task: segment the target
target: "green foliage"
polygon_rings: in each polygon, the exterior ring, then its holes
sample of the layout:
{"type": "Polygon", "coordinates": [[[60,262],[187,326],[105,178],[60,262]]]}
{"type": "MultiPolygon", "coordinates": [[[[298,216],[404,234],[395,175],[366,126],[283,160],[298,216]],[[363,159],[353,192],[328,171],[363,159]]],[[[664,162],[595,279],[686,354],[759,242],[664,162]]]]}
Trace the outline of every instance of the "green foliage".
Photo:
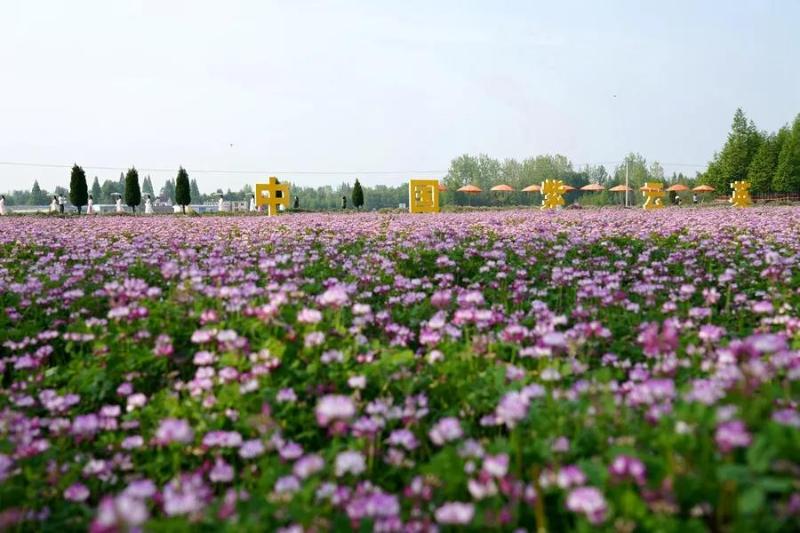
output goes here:
{"type": "MultiPolygon", "coordinates": [[[[190,183],[190,194],[191,198],[193,198],[197,201],[199,201],[202,195],[201,195],[196,179],[192,179],[190,183]]],[[[176,186],[177,188],[177,183],[176,186]]]]}
{"type": "Polygon", "coordinates": [[[91,191],[92,196],[95,202],[100,202],[102,197],[102,189],[97,176],[95,176],[92,186],[91,191]]]}
{"type": "Polygon", "coordinates": [[[180,166],[175,182],[175,203],[181,206],[183,212],[185,213],[185,206],[191,204],[191,196],[192,184],[195,188],[197,183],[193,181],[191,186],[188,175],[188,174],[184,168],[180,166]]]}
{"type": "Polygon", "coordinates": [[[780,192],[800,192],[800,113],[794,120],[791,130],[786,136],[785,141],[781,147],[778,159],[777,167],[773,183],[774,190],[780,192]]]}
{"type": "Polygon", "coordinates": [[[143,179],[142,184],[142,193],[149,194],[153,199],[155,196],[154,190],[150,176],[148,175],[143,179]]]}
{"type": "Polygon", "coordinates": [[[135,209],[141,202],[141,192],[139,182],[138,173],[136,169],[133,167],[127,171],[125,178],[125,191],[124,200],[127,205],[132,208],[135,214],[135,209]]]}
{"type": "Polygon", "coordinates": [[[48,203],[47,194],[43,191],[41,189],[38,183],[38,181],[34,181],[30,196],[30,203],[34,205],[42,205],[48,203]]]}
{"type": "Polygon", "coordinates": [[[356,178],[352,193],[352,204],[356,209],[360,209],[364,204],[364,193],[361,185],[358,179],[356,178]]]}
{"type": "Polygon", "coordinates": [[[77,207],[79,214],[83,205],[86,205],[88,198],[88,189],[84,170],[76,164],[72,167],[70,181],[69,199],[72,204],[77,207]]]}

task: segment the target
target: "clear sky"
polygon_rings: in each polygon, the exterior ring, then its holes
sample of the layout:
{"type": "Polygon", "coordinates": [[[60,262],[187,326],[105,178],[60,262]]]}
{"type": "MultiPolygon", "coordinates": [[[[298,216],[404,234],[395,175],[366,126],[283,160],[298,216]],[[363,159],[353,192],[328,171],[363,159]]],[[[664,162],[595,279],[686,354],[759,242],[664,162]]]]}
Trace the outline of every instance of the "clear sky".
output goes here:
{"type": "MultiPolygon", "coordinates": [[[[120,170],[95,170],[91,166],[187,169],[205,191],[240,187],[272,174],[305,185],[335,184],[359,176],[366,184],[397,184],[410,177],[440,176],[458,154],[483,152],[501,158],[560,152],[578,164],[621,160],[629,150],[662,162],[668,172],[682,170],[693,174],[697,167],[674,164],[705,164],[724,141],[736,106],[741,106],[761,129],[775,130],[800,112],[800,1],[770,1],[469,1],[465,0],[257,1],[1,0],[0,5],[0,161],[85,165],[89,177],[118,177],[120,170]],[[256,170],[254,174],[192,173],[193,170],[256,170]],[[302,174],[298,172],[340,172],[345,174],[302,174]]],[[[0,165],[0,189],[29,188],[36,177],[44,188],[68,184],[68,169],[0,165]]],[[[156,186],[176,172],[149,171],[156,186]]]]}

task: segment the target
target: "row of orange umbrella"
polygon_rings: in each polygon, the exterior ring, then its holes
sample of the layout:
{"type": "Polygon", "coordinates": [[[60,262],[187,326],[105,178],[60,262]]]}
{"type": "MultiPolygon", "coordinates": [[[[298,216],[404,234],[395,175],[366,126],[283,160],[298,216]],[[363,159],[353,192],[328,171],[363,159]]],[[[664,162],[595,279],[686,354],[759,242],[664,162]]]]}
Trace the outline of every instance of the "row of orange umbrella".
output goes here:
{"type": "MultiPolygon", "coordinates": [[[[580,190],[585,191],[599,192],[605,190],[605,187],[596,183],[581,186],[580,190]]],[[[471,193],[477,193],[484,192],[479,187],[470,184],[457,189],[458,192],[471,193]]],[[[493,187],[489,190],[497,192],[513,192],[515,189],[508,185],[504,184],[500,184],[493,187]]],[[[666,189],[667,192],[684,192],[689,190],[688,186],[681,184],[675,184],[666,189]]],[[[622,184],[607,189],[611,192],[630,192],[634,189],[622,184]]],[[[694,192],[711,192],[715,190],[713,187],[706,185],[701,185],[691,189],[694,192]]],[[[522,189],[522,192],[539,192],[541,189],[540,185],[532,184],[522,189]]],[[[576,190],[574,186],[564,185],[565,192],[576,190]]],[[[447,189],[441,183],[438,189],[443,192],[447,189]]],[[[646,187],[641,187],[640,190],[646,190],[646,187]]]]}

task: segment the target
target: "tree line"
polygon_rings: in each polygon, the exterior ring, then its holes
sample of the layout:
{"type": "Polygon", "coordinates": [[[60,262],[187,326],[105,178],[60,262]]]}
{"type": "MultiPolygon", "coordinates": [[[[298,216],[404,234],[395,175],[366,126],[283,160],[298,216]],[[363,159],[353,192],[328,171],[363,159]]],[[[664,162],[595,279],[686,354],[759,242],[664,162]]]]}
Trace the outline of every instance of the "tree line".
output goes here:
{"type": "MultiPolygon", "coordinates": [[[[625,182],[627,172],[629,186],[635,191],[647,181],[685,184],[690,187],[700,184],[710,184],[721,194],[728,194],[732,181],[749,180],[752,193],[800,193],[800,113],[791,125],[787,124],[775,132],[760,131],[740,108],[734,114],[731,130],[721,150],[714,155],[707,168],[691,177],[678,172],[666,177],[659,161],[648,162],[640,153],[629,153],[612,170],[601,165],[584,165],[578,168],[563,154],[536,155],[520,160],[510,158],[499,160],[484,154],[465,154],[452,159],[447,173],[441,180],[446,189],[441,196],[442,203],[453,205],[493,206],[530,204],[533,200],[529,193],[520,192],[523,187],[550,179],[559,179],[576,188],[591,183],[598,183],[607,187],[625,182]],[[456,192],[458,188],[469,184],[479,186],[485,194],[471,195],[456,192]],[[490,188],[505,183],[516,190],[511,193],[491,193],[490,188]]],[[[254,193],[252,185],[246,184],[238,191],[220,189],[202,194],[195,179],[188,179],[188,199],[178,194],[178,178],[167,179],[157,193],[149,175],[142,179],[139,195],[128,195],[128,181],[135,179],[138,188],[138,172],[133,167],[115,179],[106,179],[101,183],[96,175],[88,192],[96,203],[114,203],[116,195],[121,195],[128,206],[139,207],[145,194],[166,204],[187,205],[191,203],[205,203],[222,197],[229,201],[248,201],[254,193]]],[[[341,209],[343,198],[350,200],[350,205],[369,209],[395,208],[408,202],[408,181],[395,186],[386,185],[363,186],[355,179],[355,185],[345,181],[337,186],[328,185],[313,187],[292,185],[292,194],[300,208],[312,211],[341,209]]],[[[54,195],[69,196],[74,206],[86,205],[81,192],[73,202],[69,189],[57,186],[53,192],[43,190],[35,180],[31,191],[12,191],[6,195],[8,205],[46,205],[54,195]]],[[[585,204],[606,204],[623,201],[623,195],[606,191],[598,193],[584,194],[577,192],[567,193],[567,203],[578,201],[585,204]]],[[[642,201],[641,195],[633,193],[628,197],[634,204],[642,201]]]]}
{"type": "Polygon", "coordinates": [[[740,108],[734,114],[731,130],[721,151],[715,153],[707,168],[700,176],[700,181],[708,184],[725,193],[730,192],[730,183],[742,180],[749,181],[752,193],[800,193],[800,113],[796,116],[792,124],[786,124],[776,132],[759,131],[753,121],[748,119],[740,108]]]}

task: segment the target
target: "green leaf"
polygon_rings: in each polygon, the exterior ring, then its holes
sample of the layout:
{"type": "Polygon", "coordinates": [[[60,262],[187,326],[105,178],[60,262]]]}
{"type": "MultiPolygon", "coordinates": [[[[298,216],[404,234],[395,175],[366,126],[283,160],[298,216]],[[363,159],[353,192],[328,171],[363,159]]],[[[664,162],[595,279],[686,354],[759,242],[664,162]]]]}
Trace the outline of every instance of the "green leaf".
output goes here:
{"type": "Polygon", "coordinates": [[[757,486],[753,486],[742,492],[738,500],[738,505],[740,513],[748,515],[756,513],[761,510],[765,502],[766,494],[762,488],[757,486]]]}

